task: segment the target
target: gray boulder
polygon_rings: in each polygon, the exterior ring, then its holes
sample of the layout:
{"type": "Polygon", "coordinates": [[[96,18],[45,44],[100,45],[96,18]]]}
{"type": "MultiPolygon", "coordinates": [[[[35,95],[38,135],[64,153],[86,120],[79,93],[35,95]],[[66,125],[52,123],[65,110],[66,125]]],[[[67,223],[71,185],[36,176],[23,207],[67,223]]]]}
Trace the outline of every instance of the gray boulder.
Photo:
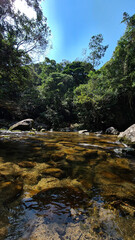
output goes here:
{"type": "Polygon", "coordinates": [[[119,133],[114,127],[110,127],[106,129],[105,133],[108,134],[114,135],[118,135],[119,133]]]}
{"type": "Polygon", "coordinates": [[[135,146],[135,124],[132,125],[127,129],[123,132],[122,132],[118,135],[118,139],[125,142],[126,143],[130,145],[131,145],[135,146]]]}
{"type": "Polygon", "coordinates": [[[84,129],[86,130],[81,130],[77,133],[82,134],[89,135],[89,134],[88,130],[84,129]]]}
{"type": "Polygon", "coordinates": [[[34,122],[34,120],[32,119],[25,119],[21,121],[20,121],[13,125],[9,128],[10,131],[15,130],[17,130],[28,131],[32,129],[34,122]]]}

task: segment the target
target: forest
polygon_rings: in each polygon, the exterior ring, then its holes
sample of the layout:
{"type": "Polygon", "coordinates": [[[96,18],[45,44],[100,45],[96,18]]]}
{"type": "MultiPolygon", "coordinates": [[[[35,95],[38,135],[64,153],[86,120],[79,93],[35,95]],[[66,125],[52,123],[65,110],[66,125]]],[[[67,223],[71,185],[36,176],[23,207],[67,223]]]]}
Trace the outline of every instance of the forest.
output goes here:
{"type": "Polygon", "coordinates": [[[2,0],[0,6],[0,100],[0,127],[8,126],[9,122],[13,122],[27,118],[32,118],[38,123],[42,123],[48,129],[58,130],[63,128],[70,127],[81,129],[85,128],[91,131],[104,130],[108,127],[112,126],[116,128],[120,131],[124,130],[129,126],[135,122],[135,29],[135,15],[129,16],[127,12],[123,13],[123,18],[121,24],[126,24],[126,29],[124,35],[118,40],[117,45],[110,60],[104,64],[101,68],[97,69],[103,56],[108,46],[103,46],[102,42],[103,38],[102,33],[92,37],[88,45],[89,49],[89,53],[85,60],[76,60],[72,62],[64,60],[58,63],[54,60],[47,57],[41,62],[34,62],[33,57],[37,54],[41,55],[45,51],[48,44],[48,38],[51,32],[47,24],[47,20],[43,15],[40,5],[40,1],[34,0],[26,0],[27,4],[32,7],[36,14],[36,19],[30,19],[23,13],[14,10],[13,5],[14,1],[2,0]]]}

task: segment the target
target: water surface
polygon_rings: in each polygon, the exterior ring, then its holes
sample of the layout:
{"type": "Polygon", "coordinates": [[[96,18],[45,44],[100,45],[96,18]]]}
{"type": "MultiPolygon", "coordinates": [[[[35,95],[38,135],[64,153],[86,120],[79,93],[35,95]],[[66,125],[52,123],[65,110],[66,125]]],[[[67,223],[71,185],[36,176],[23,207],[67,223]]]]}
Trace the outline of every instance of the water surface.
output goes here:
{"type": "Polygon", "coordinates": [[[89,136],[73,133],[47,132],[45,133],[8,133],[0,136],[0,239],[5,240],[44,239],[79,240],[87,239],[130,240],[135,239],[135,158],[122,154],[123,145],[118,142],[116,136],[90,134],[89,136]]]}

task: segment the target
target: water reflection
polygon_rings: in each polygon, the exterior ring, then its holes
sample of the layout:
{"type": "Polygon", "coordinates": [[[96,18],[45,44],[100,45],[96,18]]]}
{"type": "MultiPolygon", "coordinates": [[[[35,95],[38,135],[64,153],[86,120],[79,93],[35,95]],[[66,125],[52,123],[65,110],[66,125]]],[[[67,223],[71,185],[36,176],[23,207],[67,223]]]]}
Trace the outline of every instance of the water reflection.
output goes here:
{"type": "Polygon", "coordinates": [[[127,158],[121,155],[122,150],[125,146],[117,142],[115,136],[111,136],[103,135],[99,137],[93,134],[88,136],[75,133],[54,133],[36,134],[23,133],[11,134],[4,136],[0,136],[0,205],[1,209],[0,232],[1,239],[6,240],[15,239],[42,239],[76,239],[108,239],[112,240],[121,239],[130,240],[135,239],[135,223],[134,219],[135,215],[135,167],[133,158],[127,158]]]}

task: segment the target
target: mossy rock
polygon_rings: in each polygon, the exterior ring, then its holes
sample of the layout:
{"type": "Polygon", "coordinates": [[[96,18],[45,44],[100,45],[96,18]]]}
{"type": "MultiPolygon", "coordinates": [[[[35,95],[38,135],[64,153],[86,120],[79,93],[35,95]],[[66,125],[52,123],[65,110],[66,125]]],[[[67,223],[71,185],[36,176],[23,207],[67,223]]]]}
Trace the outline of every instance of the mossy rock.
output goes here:
{"type": "Polygon", "coordinates": [[[6,182],[1,182],[0,185],[0,203],[3,203],[4,205],[9,203],[13,201],[21,194],[23,189],[23,185],[22,182],[17,181],[11,182],[12,181],[8,181],[6,182]]]}

